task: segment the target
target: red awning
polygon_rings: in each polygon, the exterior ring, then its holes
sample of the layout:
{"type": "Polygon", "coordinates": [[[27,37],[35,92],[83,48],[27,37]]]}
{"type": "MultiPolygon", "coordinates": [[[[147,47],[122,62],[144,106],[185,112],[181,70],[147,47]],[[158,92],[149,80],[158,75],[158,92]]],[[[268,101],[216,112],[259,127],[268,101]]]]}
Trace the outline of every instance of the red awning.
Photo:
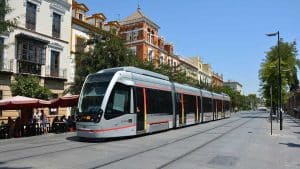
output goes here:
{"type": "Polygon", "coordinates": [[[16,110],[24,108],[33,108],[46,107],[50,105],[52,103],[49,101],[42,100],[40,99],[32,98],[21,96],[16,96],[11,98],[0,100],[0,109],[3,110],[16,110]]]}
{"type": "Polygon", "coordinates": [[[52,100],[51,103],[50,107],[70,107],[77,106],[79,95],[65,95],[65,96],[52,100]]]}

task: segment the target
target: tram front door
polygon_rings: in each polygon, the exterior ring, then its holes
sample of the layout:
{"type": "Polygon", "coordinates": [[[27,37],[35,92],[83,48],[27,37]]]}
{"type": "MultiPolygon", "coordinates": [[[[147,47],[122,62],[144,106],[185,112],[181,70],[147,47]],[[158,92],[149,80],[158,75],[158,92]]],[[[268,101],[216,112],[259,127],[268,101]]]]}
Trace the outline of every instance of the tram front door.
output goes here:
{"type": "Polygon", "coordinates": [[[137,133],[140,133],[145,132],[145,114],[146,96],[146,89],[144,88],[136,87],[135,90],[135,107],[136,107],[135,111],[137,119],[136,121],[137,121],[136,127],[137,133]]]}

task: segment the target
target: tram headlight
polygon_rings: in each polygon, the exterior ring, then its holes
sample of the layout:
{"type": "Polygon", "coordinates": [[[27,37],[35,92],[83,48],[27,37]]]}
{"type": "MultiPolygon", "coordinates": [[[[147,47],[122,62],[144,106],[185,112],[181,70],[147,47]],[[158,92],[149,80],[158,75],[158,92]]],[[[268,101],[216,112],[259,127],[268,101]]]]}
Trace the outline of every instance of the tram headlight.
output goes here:
{"type": "Polygon", "coordinates": [[[95,123],[99,123],[101,119],[101,117],[103,113],[103,112],[104,111],[100,110],[101,111],[95,114],[94,115],[93,120],[95,123]]]}

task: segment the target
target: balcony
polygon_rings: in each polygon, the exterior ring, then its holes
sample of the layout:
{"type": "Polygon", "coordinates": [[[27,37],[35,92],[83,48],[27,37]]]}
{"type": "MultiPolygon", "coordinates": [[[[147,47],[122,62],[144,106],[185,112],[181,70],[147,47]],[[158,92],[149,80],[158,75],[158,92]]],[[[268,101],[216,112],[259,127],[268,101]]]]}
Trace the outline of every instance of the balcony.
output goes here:
{"type": "Polygon", "coordinates": [[[48,65],[47,67],[46,65],[45,76],[49,78],[61,79],[66,80],[67,78],[67,69],[56,69],[48,65]]]}
{"type": "Polygon", "coordinates": [[[3,60],[1,61],[0,59],[0,72],[13,72],[13,66],[14,60],[12,59],[8,60],[3,60]]]}

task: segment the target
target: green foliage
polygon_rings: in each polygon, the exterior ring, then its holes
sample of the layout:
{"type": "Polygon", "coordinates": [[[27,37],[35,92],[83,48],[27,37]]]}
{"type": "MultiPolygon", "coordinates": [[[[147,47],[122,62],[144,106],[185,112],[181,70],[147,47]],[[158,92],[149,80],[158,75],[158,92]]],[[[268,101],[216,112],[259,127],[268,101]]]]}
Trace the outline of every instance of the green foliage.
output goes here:
{"type": "Polygon", "coordinates": [[[200,82],[200,83],[192,78],[188,77],[185,71],[181,67],[181,65],[177,65],[175,68],[165,64],[163,65],[158,65],[159,61],[155,60],[153,62],[145,61],[141,60],[136,56],[124,45],[124,41],[114,34],[110,32],[103,31],[99,31],[99,32],[92,34],[90,39],[85,44],[85,48],[89,49],[88,51],[80,53],[76,53],[76,63],[75,80],[75,84],[66,92],[70,92],[74,94],[79,94],[83,83],[85,79],[88,74],[94,73],[100,70],[108,68],[124,66],[133,66],[166,75],[170,78],[170,80],[178,83],[185,84],[219,93],[225,93],[230,96],[232,101],[232,105],[238,109],[250,109],[247,104],[251,105],[247,100],[247,96],[243,96],[239,93],[228,87],[214,87],[209,84],[207,84],[200,82]]]}
{"type": "Polygon", "coordinates": [[[124,41],[114,34],[110,32],[103,31],[99,31],[99,32],[92,34],[90,39],[86,43],[85,47],[90,49],[86,52],[80,53],[76,53],[76,59],[75,84],[68,90],[74,94],[79,94],[83,83],[85,79],[88,74],[94,73],[100,70],[113,67],[128,66],[136,66],[141,64],[137,57],[133,54],[131,50],[130,50],[124,46],[124,41]]]}
{"type": "MultiPolygon", "coordinates": [[[[0,0],[0,35],[6,32],[11,32],[16,26],[16,19],[10,20],[5,20],[5,16],[10,13],[12,9],[8,6],[8,4],[7,0],[0,0]]],[[[0,44],[0,52],[1,54],[3,50],[5,46],[5,45],[0,44]]],[[[2,65],[2,61],[0,58],[0,66],[2,65]]]]}
{"type": "Polygon", "coordinates": [[[15,77],[15,81],[11,84],[10,89],[11,87],[12,95],[14,96],[18,95],[23,96],[41,99],[46,99],[46,100],[51,98],[53,94],[52,93],[47,87],[43,87],[39,85],[39,79],[35,76],[29,76],[19,75],[15,77]]]}
{"type": "Polygon", "coordinates": [[[8,31],[9,32],[13,30],[13,29],[16,25],[16,19],[10,20],[5,20],[5,16],[11,12],[12,10],[8,5],[8,4],[7,0],[0,0],[0,34],[1,34],[8,31]]]}
{"type": "MultiPolygon", "coordinates": [[[[296,43],[294,42],[288,43],[281,40],[279,43],[280,54],[281,58],[281,70],[282,86],[281,84],[282,91],[282,95],[283,105],[287,100],[287,95],[288,89],[292,91],[297,89],[299,85],[299,81],[297,77],[297,68],[300,68],[300,60],[296,58],[297,54],[296,43]]],[[[266,53],[266,57],[262,63],[259,72],[259,76],[261,83],[261,88],[260,90],[263,96],[266,100],[267,105],[269,106],[271,101],[271,89],[272,91],[272,100],[274,104],[278,104],[278,88],[279,90],[278,79],[279,75],[278,68],[278,46],[274,46],[266,53]]]]}

